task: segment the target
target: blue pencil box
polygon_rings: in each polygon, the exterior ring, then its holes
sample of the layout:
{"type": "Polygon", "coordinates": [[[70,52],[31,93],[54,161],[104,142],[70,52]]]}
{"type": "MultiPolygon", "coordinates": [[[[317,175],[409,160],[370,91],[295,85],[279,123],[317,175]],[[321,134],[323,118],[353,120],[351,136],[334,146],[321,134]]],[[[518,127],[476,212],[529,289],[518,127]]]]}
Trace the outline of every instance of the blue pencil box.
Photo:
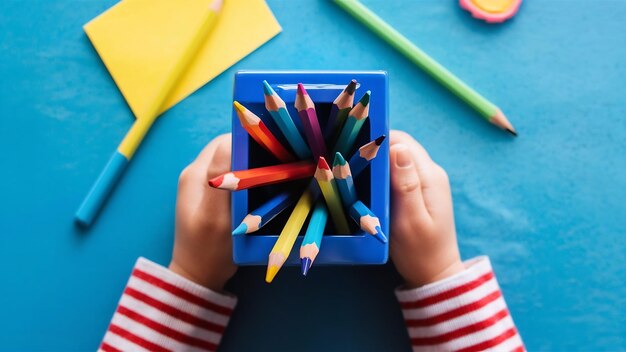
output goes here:
{"type": "MultiPolygon", "coordinates": [[[[235,75],[234,98],[262,119],[284,146],[289,146],[265,108],[262,81],[266,80],[284,101],[298,129],[302,128],[297,112],[294,107],[297,83],[303,83],[315,105],[320,125],[324,130],[333,101],[352,79],[357,79],[358,85],[355,94],[355,103],[367,90],[371,91],[369,116],[359,134],[352,151],[345,158],[349,158],[357,148],[381,135],[388,135],[388,84],[387,73],[383,71],[238,71],[235,75]]],[[[360,230],[350,235],[333,235],[331,223],[326,228],[319,253],[314,265],[343,264],[347,265],[368,264],[385,264],[388,258],[388,243],[382,243],[372,236],[360,230]]],[[[355,179],[358,196],[379,218],[383,232],[389,236],[389,144],[386,140],[368,168],[355,179]]],[[[265,226],[256,232],[244,235],[233,236],[233,259],[237,265],[266,265],[269,254],[276,241],[281,230],[294,206],[288,208],[265,226]]],[[[240,123],[234,108],[232,114],[232,170],[241,170],[278,164],[276,160],[250,137],[240,123]]],[[[231,201],[232,213],[232,227],[236,228],[247,214],[279,192],[289,189],[299,193],[308,185],[310,179],[301,180],[233,192],[231,201]]],[[[308,221],[301,232],[287,260],[284,265],[300,265],[299,249],[308,221]]]]}

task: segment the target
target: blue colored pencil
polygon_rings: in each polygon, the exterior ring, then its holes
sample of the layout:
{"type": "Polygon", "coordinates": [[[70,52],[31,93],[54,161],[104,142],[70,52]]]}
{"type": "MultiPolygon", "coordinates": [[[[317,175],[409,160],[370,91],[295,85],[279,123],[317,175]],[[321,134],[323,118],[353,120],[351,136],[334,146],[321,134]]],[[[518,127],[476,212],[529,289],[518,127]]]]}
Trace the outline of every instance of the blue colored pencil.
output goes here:
{"type": "Polygon", "coordinates": [[[382,231],[379,219],[373,214],[371,210],[360,201],[357,201],[350,207],[349,212],[350,217],[357,223],[362,230],[372,235],[377,239],[383,243],[387,243],[387,237],[382,231]]]}
{"type": "Polygon", "coordinates": [[[359,148],[355,154],[351,157],[349,161],[350,169],[352,173],[353,177],[357,177],[369,164],[372,159],[376,157],[381,145],[387,136],[383,135],[366,144],[359,148]]]}
{"type": "Polygon", "coordinates": [[[239,226],[232,231],[232,235],[241,235],[253,232],[258,230],[264,226],[284,210],[295,202],[296,198],[288,192],[283,192],[272,198],[262,205],[245,216],[245,217],[239,226]]]}
{"type": "Polygon", "coordinates": [[[355,106],[351,110],[341,130],[334,149],[334,152],[340,152],[343,154],[348,154],[352,149],[355,141],[365,121],[368,117],[369,113],[371,91],[367,91],[355,106]]]}
{"type": "Polygon", "coordinates": [[[265,104],[266,108],[294,151],[300,160],[311,158],[311,152],[309,148],[294,123],[286,107],[285,103],[271,87],[268,82],[263,80],[265,104]]]}
{"type": "Polygon", "coordinates": [[[328,219],[328,211],[323,200],[319,200],[316,204],[311,216],[307,229],[300,248],[301,268],[302,274],[306,276],[320,250],[323,237],[323,233],[328,219]]]}
{"type": "Polygon", "coordinates": [[[354,184],[350,166],[339,152],[337,152],[334,159],[332,171],[337,185],[342,203],[345,208],[348,208],[358,200],[356,190],[354,184]]]}

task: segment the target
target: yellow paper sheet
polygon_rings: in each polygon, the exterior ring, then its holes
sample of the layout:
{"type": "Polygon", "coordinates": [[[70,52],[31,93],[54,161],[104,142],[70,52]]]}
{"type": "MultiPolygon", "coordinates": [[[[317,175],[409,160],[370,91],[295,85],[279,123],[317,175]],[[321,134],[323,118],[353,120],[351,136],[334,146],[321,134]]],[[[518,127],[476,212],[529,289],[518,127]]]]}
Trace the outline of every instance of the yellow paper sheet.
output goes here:
{"type": "MultiPolygon", "coordinates": [[[[203,15],[212,0],[123,0],[85,25],[84,29],[136,117],[142,118],[164,81],[200,26],[203,15]]],[[[281,28],[264,0],[225,0],[217,22],[195,58],[164,104],[163,112],[176,104],[212,79],[279,33],[281,28]]]]}

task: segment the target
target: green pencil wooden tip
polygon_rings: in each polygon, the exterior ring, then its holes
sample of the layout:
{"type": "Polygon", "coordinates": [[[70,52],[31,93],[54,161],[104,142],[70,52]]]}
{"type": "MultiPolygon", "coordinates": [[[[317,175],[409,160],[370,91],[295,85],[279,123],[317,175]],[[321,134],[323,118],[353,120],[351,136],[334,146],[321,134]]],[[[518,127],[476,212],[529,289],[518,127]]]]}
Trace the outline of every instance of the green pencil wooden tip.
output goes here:
{"type": "Polygon", "coordinates": [[[336,152],[335,155],[335,157],[333,163],[333,167],[339,165],[341,165],[342,166],[346,164],[346,160],[345,159],[340,152],[336,152]]]}
{"type": "Polygon", "coordinates": [[[358,102],[364,106],[366,106],[369,104],[371,93],[372,92],[368,90],[361,98],[358,102]]]}

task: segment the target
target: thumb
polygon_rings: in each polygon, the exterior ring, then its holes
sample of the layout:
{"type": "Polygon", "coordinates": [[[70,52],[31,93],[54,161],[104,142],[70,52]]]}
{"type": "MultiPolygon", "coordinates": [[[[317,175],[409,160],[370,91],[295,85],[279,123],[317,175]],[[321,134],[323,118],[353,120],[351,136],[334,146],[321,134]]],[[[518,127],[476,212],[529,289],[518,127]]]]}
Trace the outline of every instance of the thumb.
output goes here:
{"type": "Polygon", "coordinates": [[[395,143],[390,148],[390,166],[391,182],[393,205],[396,210],[410,217],[416,217],[422,219],[429,216],[423,198],[420,179],[413,154],[407,145],[402,143],[395,143]]]}

